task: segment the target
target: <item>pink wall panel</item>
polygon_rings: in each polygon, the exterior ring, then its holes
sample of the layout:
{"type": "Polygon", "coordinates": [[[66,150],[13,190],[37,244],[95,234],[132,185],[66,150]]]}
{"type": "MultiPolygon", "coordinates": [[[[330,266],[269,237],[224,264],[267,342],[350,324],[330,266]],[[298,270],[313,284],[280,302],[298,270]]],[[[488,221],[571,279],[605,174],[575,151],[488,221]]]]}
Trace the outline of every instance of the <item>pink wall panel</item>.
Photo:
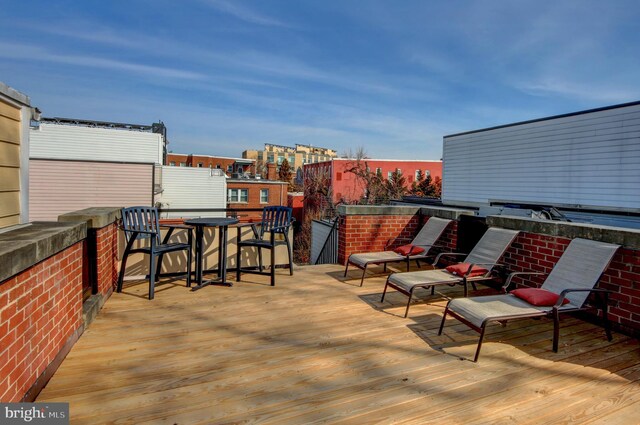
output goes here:
{"type": "Polygon", "coordinates": [[[153,164],[132,164],[97,162],[42,160],[31,159],[29,163],[29,221],[57,221],[58,215],[89,207],[114,206],[152,205],[152,192],[153,164]]]}

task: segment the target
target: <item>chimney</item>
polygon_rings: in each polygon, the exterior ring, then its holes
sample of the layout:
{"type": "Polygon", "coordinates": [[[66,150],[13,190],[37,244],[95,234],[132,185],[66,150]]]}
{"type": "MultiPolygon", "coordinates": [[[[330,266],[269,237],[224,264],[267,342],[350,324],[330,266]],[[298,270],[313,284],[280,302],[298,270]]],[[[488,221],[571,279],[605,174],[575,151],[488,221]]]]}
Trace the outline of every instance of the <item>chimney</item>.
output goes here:
{"type": "Polygon", "coordinates": [[[267,177],[266,175],[267,180],[277,180],[276,164],[272,163],[268,163],[267,166],[267,177]]]}

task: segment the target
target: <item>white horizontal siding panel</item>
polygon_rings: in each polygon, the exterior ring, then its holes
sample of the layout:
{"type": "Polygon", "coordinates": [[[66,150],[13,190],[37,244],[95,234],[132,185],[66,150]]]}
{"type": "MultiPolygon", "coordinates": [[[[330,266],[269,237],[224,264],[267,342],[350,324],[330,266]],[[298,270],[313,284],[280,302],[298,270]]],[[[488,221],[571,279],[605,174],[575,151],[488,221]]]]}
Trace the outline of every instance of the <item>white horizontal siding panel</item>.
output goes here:
{"type": "Polygon", "coordinates": [[[51,159],[87,160],[98,161],[131,162],[163,164],[163,136],[159,134],[132,130],[99,128],[59,124],[41,123],[39,129],[30,129],[30,158],[51,159]]]}
{"type": "MultiPolygon", "coordinates": [[[[176,167],[162,166],[162,192],[159,198],[163,208],[170,209],[201,209],[226,208],[226,194],[227,188],[225,175],[212,175],[212,169],[204,168],[176,167]]],[[[225,212],[213,213],[172,213],[168,216],[174,217],[195,216],[222,217],[226,216],[225,212]]]]}
{"type": "Polygon", "coordinates": [[[47,160],[39,160],[31,159],[29,163],[29,221],[57,221],[57,217],[62,214],[90,207],[121,207],[152,204],[152,183],[153,165],[144,164],[100,163],[90,162],[47,160]]]}
{"type": "Polygon", "coordinates": [[[571,205],[606,208],[640,210],[640,114],[640,104],[630,106],[489,130],[445,137],[443,155],[443,199],[444,203],[470,205],[485,204],[491,200],[509,200],[542,204],[571,205]]]}

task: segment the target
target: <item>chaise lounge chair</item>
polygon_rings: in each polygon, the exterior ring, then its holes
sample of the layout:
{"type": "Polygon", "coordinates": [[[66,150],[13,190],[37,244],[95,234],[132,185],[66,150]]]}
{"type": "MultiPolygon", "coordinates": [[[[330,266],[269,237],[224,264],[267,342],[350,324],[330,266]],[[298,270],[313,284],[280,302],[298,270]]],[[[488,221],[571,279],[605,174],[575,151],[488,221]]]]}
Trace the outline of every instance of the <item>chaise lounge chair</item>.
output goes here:
{"type": "Polygon", "coordinates": [[[383,302],[387,291],[387,287],[391,287],[409,297],[404,317],[407,317],[414,291],[418,288],[431,288],[431,294],[434,294],[435,286],[442,285],[454,286],[456,284],[462,285],[464,289],[464,297],[468,295],[468,283],[472,284],[475,290],[475,282],[493,279],[492,271],[494,267],[499,265],[498,262],[518,234],[518,231],[499,228],[489,228],[468,255],[459,253],[442,253],[437,256],[433,263],[435,267],[443,256],[453,257],[466,255],[464,262],[444,269],[398,273],[391,274],[387,279],[381,301],[383,302]]]}
{"type": "Polygon", "coordinates": [[[406,261],[408,272],[411,260],[423,260],[434,256],[430,252],[440,238],[451,221],[435,217],[431,217],[413,240],[410,245],[405,245],[403,250],[395,249],[400,252],[386,249],[391,245],[392,240],[388,241],[384,251],[376,252],[351,254],[348,259],[344,274],[345,278],[348,271],[349,263],[363,270],[360,285],[362,287],[368,266],[374,264],[383,264],[385,273],[388,262],[390,263],[406,261]]]}
{"type": "MultiPolygon", "coordinates": [[[[619,246],[601,242],[576,238],[569,245],[549,274],[540,289],[535,288],[520,289],[508,294],[449,300],[443,316],[438,335],[441,336],[447,313],[480,333],[480,337],[474,359],[477,362],[487,324],[496,321],[502,322],[513,319],[546,316],[554,319],[553,351],[558,352],[559,328],[559,314],[587,309],[592,306],[585,306],[588,295],[592,293],[596,295],[596,300],[602,310],[605,330],[608,341],[612,339],[607,313],[608,295],[609,291],[602,289],[593,289],[606,269],[619,246]],[[543,297],[548,299],[541,301],[543,297]]],[[[511,282],[513,276],[543,274],[545,273],[516,272],[509,276],[503,287],[505,293],[511,282]]]]}

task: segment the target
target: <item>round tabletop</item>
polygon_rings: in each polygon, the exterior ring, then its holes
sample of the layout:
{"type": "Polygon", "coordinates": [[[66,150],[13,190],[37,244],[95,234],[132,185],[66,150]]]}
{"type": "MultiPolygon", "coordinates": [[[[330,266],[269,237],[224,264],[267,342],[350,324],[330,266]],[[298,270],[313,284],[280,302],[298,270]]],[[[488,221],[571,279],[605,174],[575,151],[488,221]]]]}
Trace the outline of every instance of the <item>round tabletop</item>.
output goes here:
{"type": "Polygon", "coordinates": [[[201,218],[188,219],[184,221],[184,224],[196,226],[209,226],[213,227],[226,226],[238,223],[240,221],[236,218],[218,217],[205,217],[201,218]]]}

